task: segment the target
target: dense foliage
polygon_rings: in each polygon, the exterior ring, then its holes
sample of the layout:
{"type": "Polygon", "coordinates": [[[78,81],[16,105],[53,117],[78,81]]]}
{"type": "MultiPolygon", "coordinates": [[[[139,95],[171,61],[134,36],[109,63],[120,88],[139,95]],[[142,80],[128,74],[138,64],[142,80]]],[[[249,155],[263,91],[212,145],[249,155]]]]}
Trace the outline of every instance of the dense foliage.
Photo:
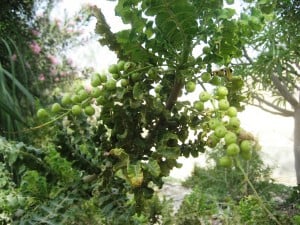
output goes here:
{"type": "MultiPolygon", "coordinates": [[[[28,27],[27,21],[31,20],[33,16],[34,6],[34,1],[28,0],[30,1],[15,1],[3,0],[0,4],[1,9],[0,20],[0,37],[2,38],[6,36],[23,44],[25,44],[24,37],[27,37],[27,41],[32,36],[28,27]]],[[[0,61],[6,60],[3,54],[1,53],[5,51],[5,46],[1,43],[0,47],[1,51],[0,57],[0,61]]]]}
{"type": "MultiPolygon", "coordinates": [[[[255,159],[257,143],[251,134],[242,129],[237,113],[244,108],[241,102],[245,98],[242,79],[232,66],[232,60],[242,56],[242,50],[246,43],[263,29],[267,16],[260,8],[269,5],[268,1],[245,1],[246,10],[238,16],[233,8],[225,7],[223,0],[190,1],[186,0],[157,1],[119,0],[116,5],[115,11],[125,24],[130,24],[132,28],[113,33],[101,10],[95,7],[90,8],[97,19],[96,31],[100,36],[100,43],[107,46],[118,55],[119,60],[116,64],[110,65],[107,71],[90,74],[90,86],[80,85],[73,85],[70,92],[57,95],[55,103],[41,108],[36,112],[36,126],[25,131],[35,135],[34,141],[35,148],[20,142],[10,142],[2,138],[0,143],[1,177],[4,177],[0,194],[2,219],[13,224],[105,224],[109,225],[138,224],[173,224],[177,222],[171,216],[171,205],[169,201],[159,199],[155,191],[163,186],[165,179],[173,168],[182,166],[176,160],[181,156],[197,156],[201,153],[217,147],[218,153],[217,164],[229,173],[239,169],[248,183],[252,187],[246,172],[246,161],[255,159]],[[199,95],[195,102],[186,99],[183,95],[191,96],[192,94],[199,95]]],[[[258,197],[241,199],[241,210],[246,209],[241,215],[248,216],[248,203],[261,208],[262,214],[271,216],[272,221],[277,221],[258,197]]],[[[205,208],[199,208],[199,212],[204,213],[215,209],[216,203],[205,208]]],[[[204,192],[199,199],[201,207],[209,197],[204,192]]],[[[194,201],[192,197],[186,201],[194,201]]]]}
{"type": "Polygon", "coordinates": [[[54,89],[60,86],[66,87],[67,83],[74,80],[78,75],[79,71],[73,64],[71,59],[67,58],[65,52],[69,49],[75,46],[82,41],[85,36],[81,33],[90,17],[90,11],[85,7],[72,18],[65,17],[64,20],[54,19],[50,16],[53,11],[53,1],[38,1],[34,3],[30,1],[23,2],[5,1],[1,3],[1,15],[3,18],[0,23],[0,50],[0,76],[1,84],[0,91],[1,95],[0,100],[0,119],[1,123],[0,134],[12,138],[21,138],[19,131],[30,124],[27,118],[35,111],[36,104],[45,104],[52,101],[51,96],[54,89]]]}
{"type": "Polygon", "coordinates": [[[255,152],[251,161],[243,161],[243,167],[247,175],[247,180],[244,174],[239,170],[231,171],[225,170],[217,164],[212,163],[220,158],[220,149],[215,149],[208,152],[208,161],[210,166],[206,167],[195,167],[191,176],[182,184],[192,189],[191,193],[185,197],[176,216],[176,224],[196,224],[200,221],[204,224],[211,224],[212,221],[224,224],[298,224],[299,210],[299,190],[295,188],[274,182],[271,177],[272,168],[266,166],[260,158],[258,152],[255,152]],[[267,209],[266,211],[262,206],[262,202],[267,209]],[[254,189],[249,185],[249,181],[253,185],[254,189]]]}
{"type": "MultiPolygon", "coordinates": [[[[213,147],[218,143],[223,144],[227,149],[219,163],[230,168],[233,164],[233,159],[238,155],[245,159],[251,159],[252,142],[240,127],[240,123],[237,117],[237,110],[240,106],[242,82],[238,76],[226,75],[214,73],[212,78],[206,75],[213,72],[213,65],[228,66],[232,58],[238,57],[242,55],[243,38],[249,38],[262,28],[263,13],[256,19],[257,11],[253,8],[248,16],[243,15],[239,20],[233,18],[235,10],[223,7],[222,1],[206,2],[201,3],[184,1],[165,2],[157,1],[130,2],[126,1],[119,1],[116,7],[116,13],[121,16],[124,23],[130,23],[133,28],[115,33],[111,32],[100,9],[93,8],[98,21],[96,31],[101,35],[100,43],[107,45],[118,54],[120,61],[116,64],[109,67],[107,74],[92,74],[91,79],[92,90],[88,91],[81,87],[75,88],[75,92],[66,95],[57,103],[51,107],[52,114],[41,108],[37,113],[40,119],[51,117],[56,121],[55,114],[59,117],[66,116],[61,131],[56,134],[55,145],[59,147],[63,156],[74,162],[74,166],[83,171],[85,176],[94,176],[92,192],[99,197],[108,224],[123,224],[131,219],[133,224],[136,219],[133,215],[143,216],[154,223],[156,222],[145,213],[147,203],[153,194],[153,185],[161,187],[163,183],[162,178],[168,176],[171,169],[179,165],[176,160],[179,156],[197,155],[205,150],[205,146],[213,147]],[[198,101],[194,104],[189,101],[180,100],[180,93],[184,92],[189,93],[194,91],[197,83],[203,86],[207,83],[219,86],[212,95],[205,90],[200,93],[198,101]],[[195,47],[202,45],[203,50],[195,58],[192,53],[195,47]],[[188,137],[191,130],[196,138],[192,140],[188,137]],[[240,146],[244,140],[246,148],[240,146]],[[231,138],[223,138],[228,133],[231,138]]],[[[226,73],[232,73],[229,68],[226,73]]]]}
{"type": "Polygon", "coordinates": [[[248,39],[248,47],[243,49],[243,53],[244,57],[238,60],[238,64],[236,68],[243,77],[248,81],[249,93],[249,102],[260,107],[269,112],[288,117],[293,117],[295,121],[294,134],[294,144],[295,166],[298,185],[300,182],[300,143],[299,139],[300,131],[300,118],[299,81],[299,63],[299,51],[298,47],[300,43],[299,32],[299,15],[300,9],[299,1],[287,0],[283,1],[274,1],[271,7],[264,7],[260,9],[268,15],[269,19],[263,31],[258,34],[252,39],[248,39]]]}

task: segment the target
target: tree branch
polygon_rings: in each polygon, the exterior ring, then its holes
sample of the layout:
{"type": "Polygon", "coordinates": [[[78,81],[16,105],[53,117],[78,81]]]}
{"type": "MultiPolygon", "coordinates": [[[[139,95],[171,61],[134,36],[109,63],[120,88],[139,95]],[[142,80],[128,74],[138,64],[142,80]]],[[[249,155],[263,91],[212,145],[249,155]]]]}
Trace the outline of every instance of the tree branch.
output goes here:
{"type": "Polygon", "coordinates": [[[259,107],[265,111],[269,112],[273,114],[281,115],[282,116],[289,117],[294,116],[294,112],[289,110],[287,110],[277,106],[270,102],[262,98],[257,95],[252,96],[259,101],[259,103],[258,105],[253,103],[251,105],[258,107],[259,107]],[[277,111],[277,112],[270,110],[264,107],[261,103],[262,103],[272,108],[277,111]]]}
{"type": "Polygon", "coordinates": [[[273,111],[269,109],[266,108],[260,104],[258,104],[250,103],[250,105],[257,107],[263,110],[264,111],[268,112],[272,114],[286,117],[292,117],[295,115],[293,114],[287,114],[279,112],[273,111]]]}
{"type": "MultiPolygon", "coordinates": [[[[192,42],[190,41],[185,41],[182,52],[180,64],[179,64],[174,76],[174,84],[166,102],[166,110],[170,111],[172,109],[176,102],[178,98],[180,92],[184,85],[184,77],[182,77],[181,71],[186,65],[187,60],[188,62],[188,56],[190,55],[191,51],[191,46],[192,42]]],[[[159,127],[163,125],[165,121],[165,119],[162,115],[158,120],[156,125],[154,126],[153,131],[149,133],[146,139],[149,141],[151,141],[155,132],[157,131],[159,127]]]]}
{"type": "Polygon", "coordinates": [[[253,62],[253,61],[250,56],[249,56],[245,47],[243,45],[242,49],[245,57],[249,62],[251,65],[253,62]]]}
{"type": "Polygon", "coordinates": [[[170,94],[167,100],[166,104],[166,108],[167,110],[171,110],[174,105],[175,104],[181,90],[183,86],[183,83],[179,81],[175,81],[174,85],[170,94]]]}
{"type": "Polygon", "coordinates": [[[102,12],[101,9],[95,6],[95,7],[92,8],[92,11],[94,15],[97,19],[96,27],[95,29],[96,33],[100,34],[101,36],[101,38],[99,40],[100,44],[108,46],[109,49],[117,54],[118,58],[124,58],[122,51],[122,49],[120,45],[117,41],[115,34],[112,32],[110,27],[106,21],[105,17],[102,12]]]}
{"type": "Polygon", "coordinates": [[[295,65],[300,71],[300,66],[299,62],[296,63],[295,61],[295,65]]]}
{"type": "Polygon", "coordinates": [[[287,62],[286,65],[288,67],[283,67],[285,66],[281,67],[286,70],[286,71],[295,75],[299,77],[300,75],[292,65],[287,62]],[[290,69],[291,70],[288,69],[289,67],[290,69]]]}
{"type": "Polygon", "coordinates": [[[232,66],[248,66],[252,64],[249,63],[231,63],[232,66]]]}
{"type": "Polygon", "coordinates": [[[294,109],[298,104],[299,104],[297,100],[295,99],[293,95],[291,95],[291,94],[283,84],[282,86],[282,84],[278,77],[272,74],[270,77],[270,78],[275,86],[283,97],[284,97],[285,100],[291,104],[294,109]]]}

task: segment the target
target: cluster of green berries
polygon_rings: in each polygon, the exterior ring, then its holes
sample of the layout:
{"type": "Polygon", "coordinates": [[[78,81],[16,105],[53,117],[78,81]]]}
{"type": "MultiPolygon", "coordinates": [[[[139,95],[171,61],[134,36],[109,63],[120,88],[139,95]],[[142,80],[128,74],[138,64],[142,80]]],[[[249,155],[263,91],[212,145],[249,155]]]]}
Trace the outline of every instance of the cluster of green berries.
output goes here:
{"type": "Polygon", "coordinates": [[[104,96],[104,91],[112,91],[116,90],[117,85],[117,81],[119,81],[121,86],[124,87],[128,85],[129,80],[121,77],[122,73],[123,74],[132,67],[133,63],[129,62],[120,61],[116,64],[111,65],[108,69],[108,71],[111,75],[111,78],[105,74],[94,73],[91,77],[90,83],[92,87],[90,91],[86,90],[83,86],[77,87],[74,94],[67,93],[62,97],[60,103],[55,103],[51,106],[49,110],[41,108],[37,111],[37,116],[39,119],[43,119],[47,118],[51,115],[55,115],[64,112],[70,112],[72,115],[77,116],[81,115],[83,113],[87,116],[93,116],[96,111],[93,105],[94,101],[98,105],[103,104],[106,100],[104,96]]]}
{"type": "Polygon", "coordinates": [[[211,147],[215,147],[219,144],[222,144],[224,147],[224,155],[219,160],[219,165],[226,167],[232,167],[233,163],[233,159],[236,157],[240,157],[245,160],[251,159],[255,143],[255,142],[252,136],[241,135],[244,131],[240,126],[240,121],[237,116],[238,112],[236,107],[230,105],[229,101],[227,100],[228,90],[225,86],[218,86],[214,91],[214,95],[206,91],[201,92],[199,96],[199,100],[194,102],[194,107],[197,111],[202,112],[207,112],[205,105],[210,104],[214,106],[210,113],[216,115],[211,117],[206,124],[207,130],[206,142],[207,146],[211,147]]]}

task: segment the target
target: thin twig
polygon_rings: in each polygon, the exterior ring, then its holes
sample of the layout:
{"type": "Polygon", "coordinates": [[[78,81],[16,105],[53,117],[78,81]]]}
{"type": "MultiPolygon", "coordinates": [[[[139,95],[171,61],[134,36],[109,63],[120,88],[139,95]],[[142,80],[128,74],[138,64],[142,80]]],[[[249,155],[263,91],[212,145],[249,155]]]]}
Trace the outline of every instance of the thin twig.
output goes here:
{"type": "Polygon", "coordinates": [[[254,186],[250,180],[249,180],[248,176],[242,167],[239,160],[237,158],[236,160],[237,166],[243,174],[246,181],[249,185],[259,202],[259,203],[261,206],[267,213],[274,222],[276,222],[276,224],[281,225],[282,225],[277,219],[266,206],[261,198],[257,192],[254,186]]]}
{"type": "MultiPolygon", "coordinates": [[[[287,110],[275,105],[268,101],[262,98],[257,95],[252,96],[259,101],[261,103],[263,103],[268,106],[274,109],[275,110],[277,110],[279,115],[290,117],[288,116],[294,116],[294,112],[289,110],[287,110]]],[[[257,105],[253,104],[251,105],[257,106],[261,108],[266,111],[268,111],[268,109],[264,108],[261,104],[257,105]]],[[[269,110],[269,112],[276,114],[276,112],[269,110]]]]}

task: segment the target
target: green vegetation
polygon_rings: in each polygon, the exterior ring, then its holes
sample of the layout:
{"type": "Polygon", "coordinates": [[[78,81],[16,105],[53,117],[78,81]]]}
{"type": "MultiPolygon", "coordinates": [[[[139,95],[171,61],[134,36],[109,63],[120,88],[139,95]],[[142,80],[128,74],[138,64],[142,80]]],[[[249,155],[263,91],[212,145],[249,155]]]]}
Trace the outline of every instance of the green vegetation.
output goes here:
{"type": "Polygon", "coordinates": [[[300,139],[298,138],[300,134],[300,113],[299,111],[300,107],[299,94],[299,75],[300,53],[298,49],[300,42],[299,34],[300,32],[300,23],[298,18],[300,17],[300,2],[295,0],[285,0],[283,1],[270,1],[269,3],[260,5],[260,10],[269,15],[268,24],[267,22],[263,32],[258,33],[254,38],[248,40],[249,47],[243,49],[243,53],[244,57],[238,60],[235,69],[247,82],[249,98],[245,99],[248,103],[252,104],[272,113],[286,117],[291,117],[295,119],[294,136],[295,169],[297,174],[297,182],[300,186],[300,139]],[[252,51],[258,54],[253,58],[249,52],[252,51]],[[268,95],[264,94],[267,90],[268,95]],[[273,97],[265,97],[269,95],[273,97]]]}
{"type": "Polygon", "coordinates": [[[77,45],[83,38],[79,30],[83,28],[89,20],[90,12],[86,7],[71,18],[66,17],[64,24],[56,18],[55,20],[50,16],[54,6],[57,1],[48,0],[34,1],[5,1],[0,2],[1,9],[0,22],[0,105],[0,134],[11,139],[21,139],[25,141],[28,137],[22,134],[21,130],[32,125],[32,117],[35,113],[37,106],[52,103],[56,97],[54,93],[60,88],[69,86],[78,76],[80,72],[66,55],[66,51],[77,45]],[[81,18],[80,22],[74,25],[77,18],[81,18]]]}
{"type": "Polygon", "coordinates": [[[24,25],[41,25],[39,32],[33,32],[34,36],[24,50],[14,44],[13,35],[3,39],[9,60],[1,61],[0,74],[2,95],[0,99],[1,109],[1,134],[17,133],[21,136],[0,137],[0,224],[96,224],[115,225],[134,224],[139,225],[208,224],[218,221],[227,224],[299,224],[299,189],[275,184],[270,177],[270,169],[264,166],[257,153],[260,145],[251,134],[244,130],[238,117],[252,94],[244,84],[248,82],[244,75],[247,68],[239,68],[234,64],[239,60],[248,59],[244,49],[267,29],[270,23],[277,21],[268,7],[275,10],[277,6],[270,1],[244,1],[244,11],[240,14],[225,5],[234,1],[210,0],[197,1],[183,0],[157,1],[121,0],[116,2],[115,12],[130,28],[113,33],[100,8],[93,6],[84,7],[84,16],[74,20],[87,22],[91,14],[97,19],[96,30],[100,44],[106,46],[118,56],[118,61],[101,72],[86,70],[90,79],[88,85],[78,82],[71,76],[66,89],[64,81],[66,70],[80,72],[67,63],[63,55],[56,55],[67,47],[77,43],[73,38],[76,34],[68,32],[60,20],[51,21],[49,16],[53,5],[47,5],[44,17],[24,21],[24,25]],[[172,202],[162,197],[158,193],[170,171],[181,166],[177,159],[182,156],[196,157],[206,151],[213,163],[207,168],[195,168],[194,175],[183,184],[192,188],[192,193],[185,198],[178,212],[173,212],[172,202]],[[19,70],[35,76],[24,76],[24,83],[13,69],[16,62],[19,70]],[[193,103],[180,97],[185,94],[195,94],[199,97],[193,103]],[[15,127],[14,120],[29,122],[31,126],[25,128],[15,127]],[[33,63],[26,67],[22,66],[27,60],[33,63]],[[10,115],[12,119],[2,123],[10,115]],[[33,96],[36,101],[28,102],[33,96]],[[18,106],[24,106],[24,112],[18,106]],[[31,107],[35,114],[30,113],[31,107]]]}
{"type": "Polygon", "coordinates": [[[220,152],[222,149],[217,148],[208,153],[208,162],[210,166],[203,168],[199,167],[195,167],[192,176],[185,181],[183,185],[192,189],[192,193],[185,197],[181,206],[176,215],[177,224],[197,224],[200,220],[204,224],[210,224],[214,221],[224,224],[298,224],[297,219],[300,213],[299,202],[299,189],[275,183],[270,176],[272,169],[265,166],[256,151],[250,161],[245,161],[240,165],[246,173],[246,179],[244,173],[238,168],[224,169],[217,163],[220,157],[220,152]]]}

